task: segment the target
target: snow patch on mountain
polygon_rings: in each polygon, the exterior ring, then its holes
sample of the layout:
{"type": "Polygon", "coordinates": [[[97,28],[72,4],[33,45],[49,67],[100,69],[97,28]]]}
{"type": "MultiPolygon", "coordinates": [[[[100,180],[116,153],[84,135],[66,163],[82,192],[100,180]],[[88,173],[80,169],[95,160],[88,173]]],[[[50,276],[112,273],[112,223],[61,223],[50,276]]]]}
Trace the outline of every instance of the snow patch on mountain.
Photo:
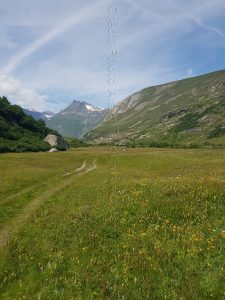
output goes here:
{"type": "Polygon", "coordinates": [[[44,117],[48,120],[50,120],[53,116],[52,115],[44,114],[44,117]]]}
{"type": "Polygon", "coordinates": [[[102,109],[94,107],[94,106],[86,104],[85,106],[87,110],[94,112],[95,111],[102,111],[102,109]]]}

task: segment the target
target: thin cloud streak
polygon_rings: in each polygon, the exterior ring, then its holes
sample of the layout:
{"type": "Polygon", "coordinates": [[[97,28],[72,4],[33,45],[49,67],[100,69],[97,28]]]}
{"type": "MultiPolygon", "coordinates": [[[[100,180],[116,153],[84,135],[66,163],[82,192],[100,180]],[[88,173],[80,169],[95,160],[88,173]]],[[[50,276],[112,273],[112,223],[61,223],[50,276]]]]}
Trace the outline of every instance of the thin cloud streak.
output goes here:
{"type": "Polygon", "coordinates": [[[213,32],[217,34],[221,37],[225,38],[225,33],[221,30],[215,27],[211,26],[209,26],[203,23],[202,21],[198,19],[192,18],[193,21],[200,27],[208,31],[209,31],[213,32]]]}
{"type": "Polygon", "coordinates": [[[103,0],[96,3],[83,8],[77,13],[66,21],[62,23],[51,31],[39,39],[29,45],[13,57],[11,59],[8,64],[4,67],[1,73],[4,74],[9,74],[13,72],[26,58],[35,52],[43,47],[48,43],[59,35],[68,30],[74,26],[91,20],[92,18],[96,17],[102,4],[104,4],[106,0],[103,0]]]}

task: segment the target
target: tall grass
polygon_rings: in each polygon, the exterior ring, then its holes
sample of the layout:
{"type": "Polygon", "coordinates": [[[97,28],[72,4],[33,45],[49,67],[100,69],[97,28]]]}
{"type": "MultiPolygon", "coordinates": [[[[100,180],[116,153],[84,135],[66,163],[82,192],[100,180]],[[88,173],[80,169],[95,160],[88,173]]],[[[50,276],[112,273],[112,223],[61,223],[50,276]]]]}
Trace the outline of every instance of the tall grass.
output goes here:
{"type": "MultiPolygon", "coordinates": [[[[75,174],[70,178],[71,183],[46,199],[44,203],[11,240],[8,246],[1,248],[0,279],[0,299],[224,299],[224,246],[225,236],[224,211],[225,185],[225,161],[224,150],[206,150],[132,149],[124,151],[120,148],[119,155],[115,160],[113,152],[103,148],[89,148],[50,155],[45,153],[38,161],[36,154],[29,154],[29,164],[25,154],[19,155],[21,165],[25,164],[22,172],[18,167],[18,178],[13,172],[13,166],[19,162],[8,163],[15,155],[6,155],[0,158],[5,174],[3,178],[4,192],[8,194],[20,187],[26,187],[30,184],[25,174],[29,173],[34,166],[47,165],[45,169],[37,168],[32,183],[39,183],[52,172],[54,180],[46,184],[49,189],[67,179],[62,177],[63,172],[73,170],[72,163],[78,167],[85,158],[89,165],[96,159],[98,168],[92,172],[79,176],[75,174]],[[14,181],[10,181],[11,176],[15,176],[14,181]]],[[[44,193],[40,187],[39,197],[44,193]]],[[[32,196],[26,202],[32,201],[32,196]]],[[[38,194],[38,187],[34,193],[38,194]]],[[[16,221],[16,212],[13,216],[16,221]]]]}

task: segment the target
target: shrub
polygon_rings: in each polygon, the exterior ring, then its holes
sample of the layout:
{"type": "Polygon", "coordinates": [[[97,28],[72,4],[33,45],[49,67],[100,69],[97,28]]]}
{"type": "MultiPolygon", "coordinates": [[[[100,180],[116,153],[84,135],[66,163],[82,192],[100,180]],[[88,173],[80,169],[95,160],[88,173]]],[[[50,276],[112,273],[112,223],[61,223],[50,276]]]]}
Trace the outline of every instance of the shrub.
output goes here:
{"type": "Polygon", "coordinates": [[[209,133],[208,138],[220,137],[221,136],[225,135],[225,128],[220,125],[221,126],[219,126],[214,129],[209,133]]]}
{"type": "Polygon", "coordinates": [[[26,115],[20,106],[10,104],[6,97],[0,97],[0,152],[22,152],[29,151],[33,152],[40,151],[46,151],[51,148],[48,144],[43,141],[44,137],[49,133],[55,133],[54,131],[46,127],[44,120],[35,120],[33,117],[26,115]]]}
{"type": "Polygon", "coordinates": [[[187,114],[179,120],[181,121],[177,126],[172,129],[172,131],[179,132],[186,130],[188,130],[194,128],[198,126],[198,122],[199,116],[198,114],[194,114],[191,113],[187,114]]]}

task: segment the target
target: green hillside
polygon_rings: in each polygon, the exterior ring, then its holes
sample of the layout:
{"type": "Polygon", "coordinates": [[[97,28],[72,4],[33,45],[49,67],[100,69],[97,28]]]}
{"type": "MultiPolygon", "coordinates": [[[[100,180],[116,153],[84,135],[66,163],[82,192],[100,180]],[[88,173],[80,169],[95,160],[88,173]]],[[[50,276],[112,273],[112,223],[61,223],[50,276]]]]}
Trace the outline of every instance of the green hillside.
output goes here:
{"type": "Polygon", "coordinates": [[[22,152],[29,151],[33,152],[40,151],[45,151],[51,148],[49,144],[43,141],[46,135],[53,132],[51,129],[47,128],[44,121],[40,120],[36,121],[33,117],[26,115],[21,107],[16,105],[11,105],[9,101],[4,97],[0,97],[0,152],[22,152]]]}
{"type": "Polygon", "coordinates": [[[93,143],[100,144],[117,143],[127,145],[133,145],[187,147],[218,146],[225,146],[225,71],[223,70],[204,75],[144,89],[126,98],[113,108],[110,115],[102,124],[85,135],[85,139],[93,143]]]}

